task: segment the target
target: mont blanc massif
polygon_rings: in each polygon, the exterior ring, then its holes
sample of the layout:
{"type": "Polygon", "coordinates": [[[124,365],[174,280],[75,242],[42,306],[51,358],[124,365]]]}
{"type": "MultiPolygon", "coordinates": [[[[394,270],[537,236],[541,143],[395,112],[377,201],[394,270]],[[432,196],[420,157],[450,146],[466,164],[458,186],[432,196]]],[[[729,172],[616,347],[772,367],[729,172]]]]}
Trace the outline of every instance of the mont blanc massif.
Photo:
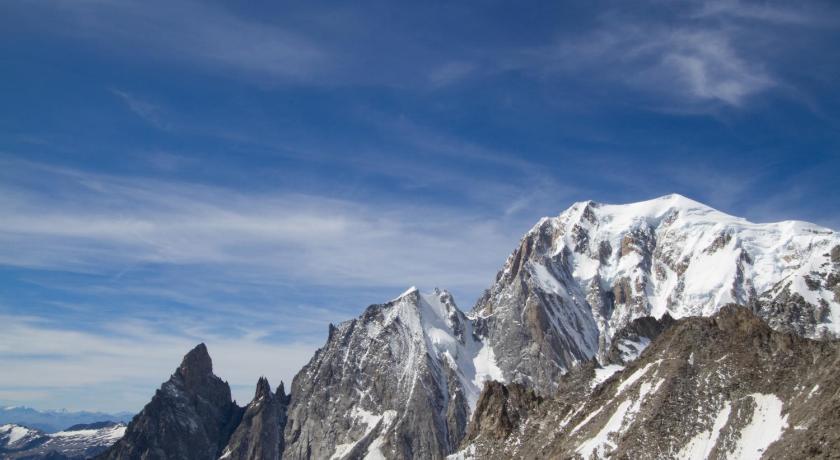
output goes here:
{"type": "MultiPolygon", "coordinates": [[[[482,297],[465,313],[446,290],[421,291],[412,287],[392,300],[365,308],[357,318],[329,327],[327,341],[295,377],[287,394],[282,384],[274,390],[264,378],[257,382],[254,398],[245,408],[233,402],[228,384],[213,373],[209,351],[202,343],[188,352],[178,368],[124,430],[124,435],[95,458],[106,460],[137,459],[451,459],[566,458],[685,459],[840,458],[840,236],[836,231],[796,220],[759,225],[723,213],[677,194],[621,206],[579,201],[556,217],[542,219],[523,237],[482,297]]],[[[0,429],[0,452],[7,458],[78,458],[58,451],[34,451],[23,436],[10,442],[14,426],[0,429]]]]}

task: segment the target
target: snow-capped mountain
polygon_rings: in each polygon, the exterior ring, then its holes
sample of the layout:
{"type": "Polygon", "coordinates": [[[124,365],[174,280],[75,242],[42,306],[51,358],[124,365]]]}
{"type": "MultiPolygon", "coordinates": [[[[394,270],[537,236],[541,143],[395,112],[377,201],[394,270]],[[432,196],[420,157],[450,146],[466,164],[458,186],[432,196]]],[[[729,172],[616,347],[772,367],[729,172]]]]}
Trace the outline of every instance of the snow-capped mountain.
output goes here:
{"type": "Polygon", "coordinates": [[[122,423],[106,422],[101,422],[90,424],[80,424],[55,433],[45,433],[36,429],[13,424],[0,425],[0,458],[14,459],[18,458],[35,459],[41,458],[64,459],[89,458],[103,451],[121,438],[126,430],[126,425],[122,423]]]}
{"type": "Polygon", "coordinates": [[[462,438],[470,415],[485,380],[502,378],[500,371],[495,367],[491,349],[475,335],[472,323],[457,307],[449,292],[438,290],[426,295],[413,288],[386,304],[371,305],[360,318],[331,327],[327,343],[294,379],[286,435],[285,458],[314,458],[407,457],[440,458],[456,447],[462,438]]]}
{"type": "Polygon", "coordinates": [[[835,337],[840,331],[840,235],[832,230],[799,221],[756,224],[723,213],[679,195],[669,195],[653,200],[623,205],[607,205],[590,201],[577,203],[555,218],[543,218],[527,233],[498,274],[495,282],[471,311],[478,328],[491,346],[506,379],[526,382],[544,391],[551,391],[558,377],[579,363],[596,356],[604,363],[614,334],[634,319],[649,315],[660,317],[667,312],[675,318],[712,315],[729,302],[753,306],[774,328],[813,338],[835,337]]]}

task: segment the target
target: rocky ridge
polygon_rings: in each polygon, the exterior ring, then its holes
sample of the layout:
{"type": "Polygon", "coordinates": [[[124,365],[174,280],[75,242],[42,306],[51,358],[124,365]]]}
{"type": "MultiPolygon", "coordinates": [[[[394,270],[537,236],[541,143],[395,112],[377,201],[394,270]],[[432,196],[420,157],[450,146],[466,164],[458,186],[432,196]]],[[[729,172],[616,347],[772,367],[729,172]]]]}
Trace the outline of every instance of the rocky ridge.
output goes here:
{"type": "Polygon", "coordinates": [[[816,341],[773,330],[748,308],[726,306],[711,318],[693,317],[680,320],[654,340],[639,358],[592,389],[570,381],[579,371],[569,373],[560,380],[566,391],[546,400],[518,384],[496,384],[486,387],[471,425],[470,434],[461,450],[449,458],[648,458],[652,459],[737,458],[835,458],[840,450],[840,397],[840,343],[836,340],[816,341]]]}

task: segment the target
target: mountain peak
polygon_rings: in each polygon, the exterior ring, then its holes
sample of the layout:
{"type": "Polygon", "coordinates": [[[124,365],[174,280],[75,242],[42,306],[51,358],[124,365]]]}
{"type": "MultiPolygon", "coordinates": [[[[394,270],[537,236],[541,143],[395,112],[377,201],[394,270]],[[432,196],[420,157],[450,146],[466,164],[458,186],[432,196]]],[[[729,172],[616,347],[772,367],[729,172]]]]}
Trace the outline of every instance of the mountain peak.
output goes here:
{"type": "Polygon", "coordinates": [[[272,395],[271,389],[268,381],[266,377],[262,376],[258,380],[255,393],[254,400],[257,401],[263,398],[270,398],[272,395]]]}
{"type": "Polygon", "coordinates": [[[406,290],[394,299],[396,301],[411,296],[415,296],[419,293],[419,289],[415,286],[411,286],[406,290]]]}
{"type": "Polygon", "coordinates": [[[212,366],[212,361],[206,346],[204,343],[200,343],[184,356],[181,364],[178,369],[178,373],[188,382],[199,379],[212,375],[213,371],[212,366]]]}
{"type": "Polygon", "coordinates": [[[181,364],[168,381],[164,382],[143,410],[132,419],[125,431],[125,436],[98,458],[104,460],[158,457],[161,451],[172,457],[187,460],[195,460],[219,457],[221,447],[226,443],[232,428],[242,415],[240,408],[232,401],[229,385],[212,373],[212,362],[205,344],[201,343],[186,354],[181,364]]]}

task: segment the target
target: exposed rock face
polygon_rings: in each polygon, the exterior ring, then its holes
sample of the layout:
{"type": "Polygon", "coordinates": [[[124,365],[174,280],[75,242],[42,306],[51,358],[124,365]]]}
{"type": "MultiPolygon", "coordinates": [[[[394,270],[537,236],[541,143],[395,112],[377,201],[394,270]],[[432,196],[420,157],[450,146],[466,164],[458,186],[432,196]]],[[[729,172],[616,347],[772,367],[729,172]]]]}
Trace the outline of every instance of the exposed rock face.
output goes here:
{"type": "Polygon", "coordinates": [[[555,218],[543,218],[523,239],[473,310],[477,329],[491,346],[506,380],[522,382],[544,394],[555,392],[559,377],[571,368],[594,357],[606,365],[617,357],[611,354],[615,333],[642,316],[662,317],[666,312],[675,318],[712,315],[727,303],[749,304],[775,328],[814,338],[834,337],[840,333],[840,258],[837,254],[840,235],[828,229],[801,222],[788,221],[774,224],[755,224],[725,214],[676,194],[654,200],[624,205],[607,205],[590,202],[579,202],[555,218]]]}
{"type": "MultiPolygon", "coordinates": [[[[477,411],[470,427],[470,436],[456,458],[620,458],[648,459],[678,458],[835,458],[840,447],[840,341],[815,341],[775,331],[745,307],[727,306],[712,318],[693,317],[680,320],[658,336],[637,360],[590,391],[585,385],[568,384],[571,377],[584,374],[575,370],[560,380],[565,389],[549,401],[531,397],[508,398],[498,384],[486,387],[478,407],[498,407],[505,403],[504,411],[477,411]],[[524,412],[528,417],[509,417],[524,412]]],[[[522,389],[513,385],[506,394],[521,394],[522,389]]]]}
{"type": "Polygon", "coordinates": [[[217,459],[243,414],[242,410],[233,403],[229,385],[213,374],[211,359],[204,344],[200,344],[185,356],[182,363],[169,380],[162,385],[150,402],[129,424],[124,437],[98,458],[119,460],[138,459],[177,459],[198,460],[217,459]]]}
{"type": "Polygon", "coordinates": [[[283,433],[286,425],[286,414],[289,398],[285,393],[282,381],[276,392],[272,393],[267,379],[263,378],[259,379],[254,399],[246,408],[241,421],[229,441],[220,458],[235,460],[266,460],[279,459],[284,447],[283,433]]]}
{"type": "Polygon", "coordinates": [[[397,299],[385,304],[370,306],[361,317],[330,328],[328,342],[293,380],[284,459],[356,458],[384,456],[388,458],[441,458],[453,450],[463,438],[471,409],[475,404],[483,381],[488,377],[501,378],[488,348],[475,338],[471,322],[457,309],[451,296],[443,290],[426,295],[412,288],[397,299]]]}
{"type": "Polygon", "coordinates": [[[631,362],[637,358],[648,345],[666,329],[674,324],[674,320],[667,312],[659,319],[648,316],[637,318],[632,321],[616,333],[612,338],[611,345],[605,359],[606,363],[610,364],[623,365],[631,362]]]}
{"type": "Polygon", "coordinates": [[[473,418],[474,422],[470,425],[467,437],[473,439],[480,435],[490,436],[494,439],[501,440],[505,439],[512,434],[514,428],[525,422],[531,412],[540,406],[542,398],[523,385],[516,383],[506,385],[499,382],[487,382],[479,400],[473,418]]]}

